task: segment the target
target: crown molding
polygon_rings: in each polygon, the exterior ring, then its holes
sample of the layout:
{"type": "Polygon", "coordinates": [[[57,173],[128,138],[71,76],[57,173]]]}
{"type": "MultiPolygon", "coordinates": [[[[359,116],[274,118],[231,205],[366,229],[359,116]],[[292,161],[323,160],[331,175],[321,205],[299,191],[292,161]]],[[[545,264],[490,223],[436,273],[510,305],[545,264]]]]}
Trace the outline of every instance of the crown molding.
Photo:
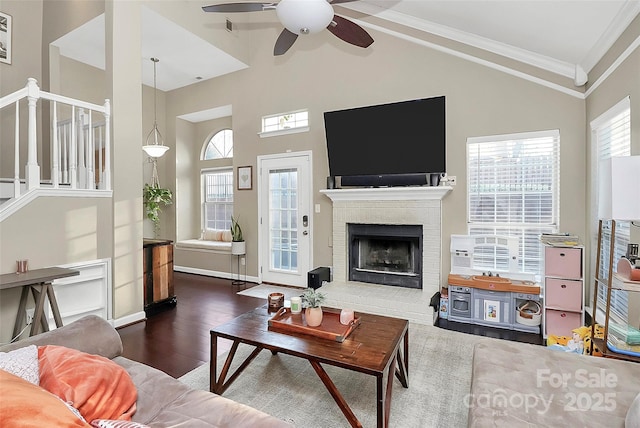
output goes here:
{"type": "Polygon", "coordinates": [[[342,6],[379,18],[445,38],[493,53],[552,72],[559,75],[573,79],[575,75],[575,64],[558,60],[523,49],[517,48],[513,46],[449,27],[376,6],[360,3],[349,3],[342,6]]]}
{"type": "Polygon", "coordinates": [[[580,99],[585,99],[585,94],[582,92],[523,72],[491,61],[431,42],[426,41],[403,33],[353,18],[351,18],[352,21],[364,27],[383,33],[423,46],[490,68],[531,82],[571,96],[580,99]]]}
{"type": "Polygon", "coordinates": [[[594,66],[598,63],[635,18],[640,12],[640,2],[627,2],[623,7],[604,33],[587,55],[579,63],[587,73],[591,71],[594,66]]]}

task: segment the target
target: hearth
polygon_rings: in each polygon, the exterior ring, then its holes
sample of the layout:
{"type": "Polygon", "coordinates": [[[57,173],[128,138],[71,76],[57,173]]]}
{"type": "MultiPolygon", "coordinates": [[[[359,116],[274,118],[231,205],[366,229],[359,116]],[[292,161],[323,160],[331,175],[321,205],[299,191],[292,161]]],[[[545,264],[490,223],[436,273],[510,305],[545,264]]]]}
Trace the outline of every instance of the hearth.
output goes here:
{"type": "Polygon", "coordinates": [[[423,231],[422,225],[355,224],[348,224],[349,280],[386,285],[422,289],[423,231]]]}

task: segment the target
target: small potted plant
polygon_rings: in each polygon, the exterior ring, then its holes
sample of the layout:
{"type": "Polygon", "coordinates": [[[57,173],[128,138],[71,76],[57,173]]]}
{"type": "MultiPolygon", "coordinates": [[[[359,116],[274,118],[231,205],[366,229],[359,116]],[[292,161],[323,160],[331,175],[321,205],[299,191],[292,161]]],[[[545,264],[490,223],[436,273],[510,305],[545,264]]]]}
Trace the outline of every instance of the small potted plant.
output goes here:
{"type": "Polygon", "coordinates": [[[232,237],[231,250],[232,255],[241,255],[245,254],[246,250],[246,245],[243,236],[242,230],[236,218],[232,216],[231,221],[231,225],[230,229],[232,237]]]}
{"type": "Polygon", "coordinates": [[[159,223],[159,215],[163,206],[172,205],[172,193],[170,189],[162,188],[158,184],[153,185],[145,184],[143,191],[143,201],[146,217],[154,223],[154,237],[157,238],[160,230],[159,223]]]}
{"type": "Polygon", "coordinates": [[[321,306],[326,300],[326,295],[312,288],[308,288],[303,292],[302,299],[302,305],[305,310],[305,317],[307,325],[313,327],[319,326],[322,322],[323,314],[321,306]]]}

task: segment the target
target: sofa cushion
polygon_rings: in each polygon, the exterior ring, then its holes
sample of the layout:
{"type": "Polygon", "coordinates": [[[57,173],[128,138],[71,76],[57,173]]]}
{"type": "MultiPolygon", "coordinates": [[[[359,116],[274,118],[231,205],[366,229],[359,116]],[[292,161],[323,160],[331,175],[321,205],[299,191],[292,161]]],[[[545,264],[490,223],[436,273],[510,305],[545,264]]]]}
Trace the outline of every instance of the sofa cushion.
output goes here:
{"type": "Polygon", "coordinates": [[[92,428],[151,428],[147,425],[130,421],[115,420],[103,419],[98,419],[91,421],[92,428]]]}
{"type": "Polygon", "coordinates": [[[471,394],[464,401],[469,407],[469,427],[518,426],[584,426],[624,427],[627,411],[640,389],[640,364],[610,359],[552,351],[545,347],[514,342],[504,340],[489,344],[483,343],[475,345],[473,357],[471,394]]]}
{"type": "Polygon", "coordinates": [[[37,346],[48,345],[57,345],[75,349],[88,353],[102,356],[111,359],[122,353],[122,342],[118,333],[109,322],[95,315],[89,315],[62,327],[21,340],[8,344],[0,346],[0,351],[5,352],[24,347],[32,344],[37,346]]]}
{"type": "Polygon", "coordinates": [[[131,376],[138,389],[138,410],[133,416],[132,421],[144,423],[153,427],[164,427],[183,426],[191,428],[234,427],[258,427],[262,428],[283,427],[292,427],[288,423],[245,405],[233,401],[209,392],[197,390],[193,390],[181,382],[158,370],[123,357],[118,357],[113,360],[126,369],[131,376]]]}
{"type": "Polygon", "coordinates": [[[0,425],[4,428],[14,428],[47,427],[66,428],[89,427],[87,423],[77,416],[57,397],[44,389],[6,371],[0,370],[0,418],[0,425]]]}
{"type": "Polygon", "coordinates": [[[635,398],[628,410],[625,419],[625,428],[640,428],[640,392],[635,398]]]}
{"type": "Polygon", "coordinates": [[[7,352],[0,352],[0,369],[1,369],[20,377],[36,385],[39,385],[39,374],[38,351],[37,347],[34,345],[33,345],[7,352]]]}
{"type": "Polygon", "coordinates": [[[127,372],[121,367],[109,359],[96,355],[87,354],[73,349],[52,345],[39,347],[40,375],[40,385],[47,390],[77,408],[85,419],[89,421],[96,419],[112,419],[131,420],[131,415],[135,412],[137,394],[135,386],[127,372]]]}

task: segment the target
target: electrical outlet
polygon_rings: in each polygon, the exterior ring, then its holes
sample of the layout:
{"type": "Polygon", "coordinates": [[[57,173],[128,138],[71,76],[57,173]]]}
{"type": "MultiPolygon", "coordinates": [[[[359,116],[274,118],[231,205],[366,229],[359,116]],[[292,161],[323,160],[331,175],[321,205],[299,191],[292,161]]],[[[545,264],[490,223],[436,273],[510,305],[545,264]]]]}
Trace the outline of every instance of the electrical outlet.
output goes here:
{"type": "Polygon", "coordinates": [[[240,260],[242,266],[243,264],[243,267],[246,263],[246,259],[247,258],[243,257],[240,260]]]}
{"type": "Polygon", "coordinates": [[[33,321],[35,309],[33,308],[28,308],[30,309],[26,309],[26,324],[28,325],[32,323],[33,321]]]}
{"type": "Polygon", "coordinates": [[[456,176],[447,176],[447,184],[450,186],[455,186],[457,182],[456,176]]]}

